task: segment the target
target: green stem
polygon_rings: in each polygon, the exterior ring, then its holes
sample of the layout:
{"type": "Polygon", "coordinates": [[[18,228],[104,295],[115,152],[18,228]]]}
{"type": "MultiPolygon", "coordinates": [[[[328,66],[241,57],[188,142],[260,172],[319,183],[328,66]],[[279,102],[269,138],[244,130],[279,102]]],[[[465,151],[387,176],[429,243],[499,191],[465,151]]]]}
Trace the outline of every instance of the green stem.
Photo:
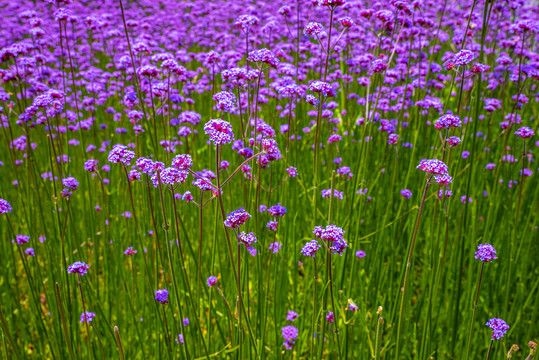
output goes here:
{"type": "Polygon", "coordinates": [[[415,226],[410,248],[408,255],[405,272],[403,283],[401,300],[399,313],[397,335],[396,350],[396,359],[398,360],[400,358],[401,348],[401,337],[402,327],[404,320],[405,302],[406,292],[408,285],[408,281],[412,260],[413,252],[418,231],[421,217],[423,210],[426,196],[429,185],[429,180],[428,178],[424,188],[421,202],[415,226]]]}
{"type": "Polygon", "coordinates": [[[116,326],[114,326],[114,331],[116,339],[119,352],[120,356],[120,359],[123,360],[125,359],[122,345],[118,327],[116,326]]]}
{"type": "Polygon", "coordinates": [[[476,294],[473,307],[472,317],[469,330],[468,340],[467,351],[466,360],[468,360],[470,355],[471,346],[474,322],[476,313],[477,305],[479,294],[485,263],[486,262],[482,262],[482,264],[478,282],[477,287],[476,294]]]}

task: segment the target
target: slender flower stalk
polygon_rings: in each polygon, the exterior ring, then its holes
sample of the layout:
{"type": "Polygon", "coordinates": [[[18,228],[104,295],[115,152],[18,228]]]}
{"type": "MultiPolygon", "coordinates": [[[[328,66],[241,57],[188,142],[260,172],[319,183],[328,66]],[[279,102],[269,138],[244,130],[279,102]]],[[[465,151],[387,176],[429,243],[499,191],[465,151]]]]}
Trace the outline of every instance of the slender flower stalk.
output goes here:
{"type": "Polygon", "coordinates": [[[493,346],[494,340],[491,340],[487,354],[486,359],[487,360],[489,360],[491,355],[492,348],[493,346]]]}
{"type": "Polygon", "coordinates": [[[64,337],[68,351],[70,359],[73,360],[75,359],[69,336],[67,324],[64,313],[61,297],[58,283],[55,283],[55,292],[61,320],[64,337]]]}
{"type": "Polygon", "coordinates": [[[2,308],[0,306],[0,323],[2,326],[2,328],[6,335],[15,355],[17,359],[22,360],[22,359],[17,346],[12,337],[2,312],[2,308]]]}
{"type": "MultiPolygon", "coordinates": [[[[218,193],[219,205],[223,223],[223,228],[226,236],[228,253],[231,266],[232,267],[238,295],[238,304],[239,302],[238,315],[242,311],[247,325],[252,347],[255,353],[256,358],[258,358],[257,346],[253,334],[247,312],[245,308],[241,289],[240,276],[236,268],[233,254],[231,241],[228,229],[225,223],[227,219],[224,209],[222,195],[218,193]]],[[[221,146],[219,143],[216,147],[216,166],[217,188],[221,190],[221,185],[219,173],[221,146]]],[[[242,317],[238,316],[239,328],[242,328],[242,317]]]]}
{"type": "Polygon", "coordinates": [[[114,326],[114,331],[118,348],[120,359],[123,360],[125,359],[124,355],[123,348],[120,336],[118,327],[116,326],[114,326]]]}
{"type": "Polygon", "coordinates": [[[469,359],[471,347],[472,340],[473,328],[476,312],[477,307],[477,303],[479,296],[479,292],[485,264],[486,263],[482,262],[481,267],[481,269],[477,286],[476,294],[475,299],[473,305],[473,309],[468,338],[468,343],[467,348],[466,359],[469,359]]]}
{"type": "Polygon", "coordinates": [[[403,283],[401,290],[401,297],[398,321],[397,336],[396,344],[397,348],[396,357],[397,360],[400,358],[401,350],[401,336],[403,324],[405,320],[404,316],[405,310],[405,302],[408,282],[412,260],[413,252],[417,235],[427,193],[430,181],[430,176],[426,183],[423,192],[419,210],[415,225],[410,247],[407,258],[406,263],[405,273],[403,283]]]}
{"type": "Polygon", "coordinates": [[[85,322],[84,320],[86,331],[86,333],[88,345],[88,351],[91,352],[92,350],[91,343],[90,334],[88,326],[88,322],[89,322],[86,310],[86,304],[84,298],[81,282],[81,273],[77,273],[77,282],[82,304],[83,310],[83,314],[85,317],[85,322]]]}

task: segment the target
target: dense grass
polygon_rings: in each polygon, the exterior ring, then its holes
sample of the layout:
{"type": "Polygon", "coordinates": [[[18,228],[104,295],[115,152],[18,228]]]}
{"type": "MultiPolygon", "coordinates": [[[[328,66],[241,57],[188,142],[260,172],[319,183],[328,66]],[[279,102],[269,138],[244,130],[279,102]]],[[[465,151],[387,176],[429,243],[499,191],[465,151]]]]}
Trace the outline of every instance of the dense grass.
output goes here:
{"type": "Polygon", "coordinates": [[[348,5],[312,7],[311,2],[291,2],[291,15],[283,19],[275,2],[123,2],[116,1],[45,5],[26,2],[0,4],[2,60],[0,64],[0,102],[2,121],[0,197],[11,203],[12,211],[1,215],[0,269],[1,359],[151,358],[376,359],[458,359],[505,358],[513,343],[522,349],[512,357],[521,360],[529,355],[528,342],[539,336],[538,253],[539,198],[537,136],[523,139],[513,133],[525,125],[537,131],[538,29],[515,31],[510,26],[528,20],[537,28],[538,6],[532,2],[513,9],[504,2],[429,2],[417,7],[350,1],[348,5]],[[249,143],[248,138],[270,138],[253,120],[260,117],[274,130],[281,156],[262,168],[259,155],[249,161],[228,143],[217,147],[204,132],[204,124],[218,117],[230,123],[236,137],[257,154],[273,151],[249,143]],[[136,180],[127,177],[140,156],[169,165],[177,154],[190,154],[194,162],[187,180],[166,187],[157,171],[136,180]],[[300,254],[305,243],[314,239],[313,228],[331,224],[342,228],[349,247],[341,257],[328,251],[333,242],[320,240],[315,258],[300,254]],[[263,70],[245,88],[229,87],[220,72],[237,66],[263,70]],[[446,187],[417,167],[423,158],[444,160],[454,181],[446,187]],[[221,90],[241,94],[241,106],[232,111],[218,110],[212,97],[221,90]],[[169,74],[152,55],[168,52],[190,71],[182,75],[169,74]],[[107,160],[114,144],[132,145],[135,157],[127,166],[107,160]],[[25,118],[36,97],[52,89],[62,91],[54,103],[25,118]],[[242,206],[252,216],[238,230],[222,226],[226,215],[242,206]],[[203,191],[192,183],[204,168],[219,176],[208,180],[216,187],[228,180],[221,191],[203,191]],[[281,63],[247,62],[247,52],[263,48],[271,49],[281,63]],[[200,114],[200,124],[184,123],[193,133],[178,136],[177,118],[188,110],[200,114]],[[504,338],[491,342],[490,318],[503,318],[510,327],[504,338]],[[472,50],[475,61],[450,69],[444,64],[462,49],[472,50]],[[495,247],[498,258],[490,263],[473,258],[479,244],[487,243],[495,247]],[[34,9],[46,36],[28,35],[29,21],[21,12],[34,9]],[[463,125],[439,130],[433,125],[445,113],[458,114],[463,125]],[[327,33],[322,38],[299,36],[311,20],[322,23],[327,33]],[[328,81],[336,92],[327,97],[307,87],[314,80],[328,81]],[[256,233],[255,256],[238,240],[239,231],[256,233]],[[282,327],[294,325],[299,333],[289,351],[283,343],[282,327]],[[233,23],[242,14],[257,15],[260,21],[240,31],[233,23]],[[62,196],[62,178],[75,177],[80,184],[71,196],[62,196]],[[286,98],[278,88],[287,82],[301,86],[301,96],[286,98]],[[67,267],[78,260],[90,265],[86,275],[68,274],[67,267]],[[279,204],[288,209],[282,219],[257,210],[279,204]],[[140,110],[142,133],[134,132],[128,109],[140,110]],[[34,48],[10,57],[11,45],[20,42],[34,43],[34,48]],[[78,22],[55,20],[61,6],[69,9],[78,22]],[[46,60],[20,70],[21,58],[41,56],[46,60]],[[157,77],[143,75],[140,67],[154,63],[160,71],[157,77]],[[167,305],[154,300],[157,289],[169,289],[167,305]],[[349,15],[357,25],[344,30],[338,19],[349,15]],[[485,99],[498,99],[501,105],[494,111],[485,110],[485,99]],[[387,9],[394,18],[383,22],[375,11],[387,9]],[[100,161],[96,171],[85,171],[88,158],[100,161]],[[80,323],[83,310],[96,313],[91,322],[80,323]],[[448,136],[458,136],[463,142],[454,148],[447,145],[448,136]],[[163,140],[178,141],[172,153],[159,143],[163,140]],[[320,103],[314,106],[306,102],[305,94],[315,94],[320,103]],[[15,235],[30,235],[29,243],[17,244],[15,235]],[[513,59],[510,65],[497,62],[503,52],[513,59]],[[518,114],[518,121],[501,126],[509,114],[518,114]],[[474,72],[476,62],[490,66],[487,72],[474,72]],[[326,190],[342,192],[342,197],[321,196],[326,190]],[[90,119],[90,128],[79,130],[76,123],[90,119]],[[87,15],[106,22],[94,28],[87,15]],[[522,94],[530,99],[519,104],[511,97],[522,94]],[[279,221],[275,232],[266,227],[269,220],[279,221]],[[397,144],[387,143],[391,133],[400,135],[397,144]],[[282,245],[277,252],[267,249],[274,241],[282,245]],[[293,321],[286,320],[289,310],[300,315],[293,321]],[[215,286],[207,286],[208,276],[218,277],[215,286]],[[227,169],[216,168],[223,159],[231,163],[227,169]],[[361,12],[371,7],[376,13],[371,18],[361,12]],[[180,196],[190,190],[194,203],[180,196]],[[331,134],[341,135],[342,139],[328,143],[331,134]],[[388,67],[377,71],[375,58],[388,67]],[[288,79],[282,64],[292,64],[288,79]],[[338,44],[328,55],[322,47],[338,44]],[[298,176],[289,176],[288,168],[296,167],[298,176]],[[368,84],[360,85],[357,77],[368,77],[368,84]],[[406,188],[412,192],[409,198],[400,193],[406,188]],[[210,49],[220,58],[212,63],[210,49]],[[150,51],[137,51],[143,42],[150,51]],[[274,19],[275,29],[263,25],[274,19]],[[417,19],[431,19],[429,27],[417,19]],[[451,197],[437,196],[450,189],[451,197]],[[138,252],[124,255],[129,246],[138,252]],[[364,64],[357,59],[372,54],[364,64]],[[241,165],[252,166],[249,175],[241,165]],[[24,252],[33,247],[35,257],[24,252]],[[133,59],[138,75],[133,77],[133,59]],[[334,322],[325,317],[332,311],[334,322]]]}

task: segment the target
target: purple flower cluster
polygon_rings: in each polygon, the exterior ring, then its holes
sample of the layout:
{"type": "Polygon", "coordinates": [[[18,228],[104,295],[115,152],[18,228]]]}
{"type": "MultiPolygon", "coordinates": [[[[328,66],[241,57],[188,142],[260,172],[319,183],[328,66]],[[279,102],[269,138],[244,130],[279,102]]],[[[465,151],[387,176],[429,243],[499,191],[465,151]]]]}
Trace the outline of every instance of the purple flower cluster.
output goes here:
{"type": "Polygon", "coordinates": [[[319,245],[317,240],[311,240],[304,245],[300,251],[303,256],[306,256],[315,257],[315,253],[320,249],[321,245],[319,245]]]}
{"type": "Polygon", "coordinates": [[[479,259],[480,261],[487,262],[493,262],[491,261],[497,259],[496,252],[496,251],[492,245],[485,243],[487,244],[479,244],[475,253],[475,259],[479,259]]]}
{"type": "Polygon", "coordinates": [[[279,62],[279,61],[272,52],[268,49],[263,48],[265,49],[254,50],[248,53],[247,61],[261,64],[265,64],[272,67],[276,68],[278,66],[279,62]]]}
{"type": "Polygon", "coordinates": [[[289,321],[293,322],[299,315],[296,312],[291,310],[287,312],[286,320],[289,321]]]}
{"type": "Polygon", "coordinates": [[[259,18],[253,15],[240,15],[234,23],[235,27],[244,30],[246,30],[253,26],[258,25],[260,21],[259,18]]]}
{"type": "Polygon", "coordinates": [[[408,198],[410,198],[412,196],[412,192],[408,189],[404,189],[400,191],[401,196],[408,198]]]}
{"type": "Polygon", "coordinates": [[[281,249],[282,245],[282,244],[278,242],[274,242],[270,244],[268,248],[270,251],[271,249],[273,253],[276,253],[281,249]]]}
{"type": "Polygon", "coordinates": [[[21,245],[28,242],[30,238],[30,236],[24,235],[16,235],[16,243],[19,245],[21,245]]]}
{"type": "Polygon", "coordinates": [[[236,97],[233,93],[225,91],[222,91],[217,93],[213,95],[213,100],[216,101],[216,105],[214,107],[215,110],[226,112],[232,112],[235,110],[236,106],[236,97]]]}
{"type": "Polygon", "coordinates": [[[515,131],[515,135],[516,135],[524,139],[529,138],[535,135],[535,134],[534,130],[528,127],[522,127],[515,131]]]}
{"type": "Polygon", "coordinates": [[[89,159],[85,162],[84,167],[84,168],[86,171],[93,172],[97,171],[97,168],[99,161],[94,159],[89,159]]]}
{"type": "Polygon", "coordinates": [[[286,207],[281,206],[280,202],[276,205],[272,206],[271,207],[267,209],[267,211],[271,216],[276,217],[283,217],[287,212],[287,211],[286,207]]]}
{"type": "Polygon", "coordinates": [[[443,128],[447,128],[445,129],[456,127],[461,127],[462,123],[458,115],[448,114],[446,114],[437,119],[435,123],[435,128],[439,130],[443,128]]]}
{"type": "Polygon", "coordinates": [[[133,255],[137,253],[137,250],[134,250],[133,247],[128,247],[124,252],[125,255],[133,255]]]}
{"type": "Polygon", "coordinates": [[[308,23],[304,30],[304,35],[307,36],[315,36],[321,35],[324,31],[322,24],[315,22],[312,22],[308,23]]]}
{"type": "MultiPolygon", "coordinates": [[[[334,189],[333,196],[343,201],[344,193],[339,191],[336,189],[334,189]]],[[[331,189],[323,189],[321,192],[321,194],[323,198],[332,196],[331,195],[331,189]]]]}
{"type": "Polygon", "coordinates": [[[224,222],[225,226],[232,228],[237,228],[244,224],[251,216],[243,207],[240,208],[228,214],[226,219],[224,222]]]}
{"type": "Polygon", "coordinates": [[[179,170],[187,170],[192,167],[193,163],[191,156],[192,155],[186,154],[180,154],[182,155],[178,155],[172,159],[171,167],[172,166],[179,170]]]}
{"type": "Polygon", "coordinates": [[[77,261],[69,266],[67,270],[68,273],[75,273],[81,275],[81,276],[86,274],[88,269],[89,269],[89,265],[83,262],[79,261],[77,261]]]}
{"type": "Polygon", "coordinates": [[[230,143],[234,140],[234,136],[231,124],[221,119],[211,119],[205,124],[204,128],[206,135],[210,135],[210,140],[216,145],[221,145],[230,143]]]}
{"type": "Polygon", "coordinates": [[[79,182],[73,177],[68,177],[63,179],[62,178],[62,183],[65,188],[62,191],[62,196],[67,197],[71,196],[73,191],[77,189],[79,185],[79,182]]]}
{"type": "Polygon", "coordinates": [[[298,336],[298,329],[295,327],[291,325],[287,325],[282,328],[282,335],[285,341],[283,344],[286,348],[287,350],[291,350],[292,349],[292,345],[294,345],[296,340],[298,336]]]}
{"type": "Polygon", "coordinates": [[[169,293],[167,289],[160,289],[155,291],[155,300],[164,305],[165,303],[166,305],[169,301],[168,299],[169,293]]]}
{"type": "Polygon", "coordinates": [[[446,142],[448,143],[450,147],[454,147],[460,144],[461,143],[461,139],[459,137],[455,136],[450,136],[452,137],[447,138],[446,142]]]}
{"type": "Polygon", "coordinates": [[[135,151],[128,150],[127,146],[120,144],[115,144],[109,153],[108,157],[108,161],[112,163],[120,163],[125,166],[129,166],[131,161],[135,156],[135,151]]]}
{"type": "Polygon", "coordinates": [[[437,159],[422,159],[420,163],[417,167],[417,169],[423,170],[429,174],[434,175],[446,175],[448,172],[448,168],[446,164],[442,161],[437,159]]]}
{"type": "Polygon", "coordinates": [[[238,238],[247,248],[251,248],[253,244],[257,243],[257,239],[253,232],[247,233],[243,231],[239,234],[238,238]]]}
{"type": "Polygon", "coordinates": [[[0,214],[6,214],[11,212],[12,211],[12,207],[10,203],[4,199],[0,199],[0,214]]]}
{"type": "Polygon", "coordinates": [[[88,323],[92,321],[92,319],[97,315],[94,313],[86,311],[81,314],[80,323],[84,323],[84,322],[88,323]]]}
{"type": "Polygon", "coordinates": [[[331,85],[329,83],[318,80],[314,80],[309,86],[309,91],[311,91],[315,93],[318,93],[325,97],[332,97],[336,95],[335,91],[331,85]]]}
{"type": "Polygon", "coordinates": [[[472,51],[463,49],[465,50],[461,50],[456,54],[454,55],[453,59],[453,63],[458,66],[466,65],[467,64],[471,62],[475,57],[472,51]]]}
{"type": "Polygon", "coordinates": [[[485,325],[491,328],[493,332],[492,336],[492,340],[496,340],[504,337],[506,331],[510,328],[504,320],[497,318],[491,318],[485,325]]]}
{"type": "Polygon", "coordinates": [[[208,287],[213,287],[217,282],[217,277],[213,276],[209,276],[207,279],[206,283],[208,287]]]}
{"type": "Polygon", "coordinates": [[[349,246],[344,239],[344,235],[345,231],[341,228],[335,225],[331,224],[325,227],[320,226],[316,226],[313,232],[315,235],[315,237],[329,242],[329,247],[332,253],[335,254],[343,255],[345,251],[349,246]]]}

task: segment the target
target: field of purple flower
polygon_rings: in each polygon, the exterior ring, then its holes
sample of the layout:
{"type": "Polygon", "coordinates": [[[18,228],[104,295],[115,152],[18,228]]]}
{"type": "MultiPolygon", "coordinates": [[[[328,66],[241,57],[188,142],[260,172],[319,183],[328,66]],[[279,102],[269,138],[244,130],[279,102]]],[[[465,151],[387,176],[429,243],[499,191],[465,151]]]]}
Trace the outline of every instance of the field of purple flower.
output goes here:
{"type": "Polygon", "coordinates": [[[422,359],[535,359],[539,329],[539,184],[535,157],[539,156],[539,4],[533,0],[368,0],[216,1],[126,0],[5,0],[0,3],[0,228],[0,359],[422,359]]]}

